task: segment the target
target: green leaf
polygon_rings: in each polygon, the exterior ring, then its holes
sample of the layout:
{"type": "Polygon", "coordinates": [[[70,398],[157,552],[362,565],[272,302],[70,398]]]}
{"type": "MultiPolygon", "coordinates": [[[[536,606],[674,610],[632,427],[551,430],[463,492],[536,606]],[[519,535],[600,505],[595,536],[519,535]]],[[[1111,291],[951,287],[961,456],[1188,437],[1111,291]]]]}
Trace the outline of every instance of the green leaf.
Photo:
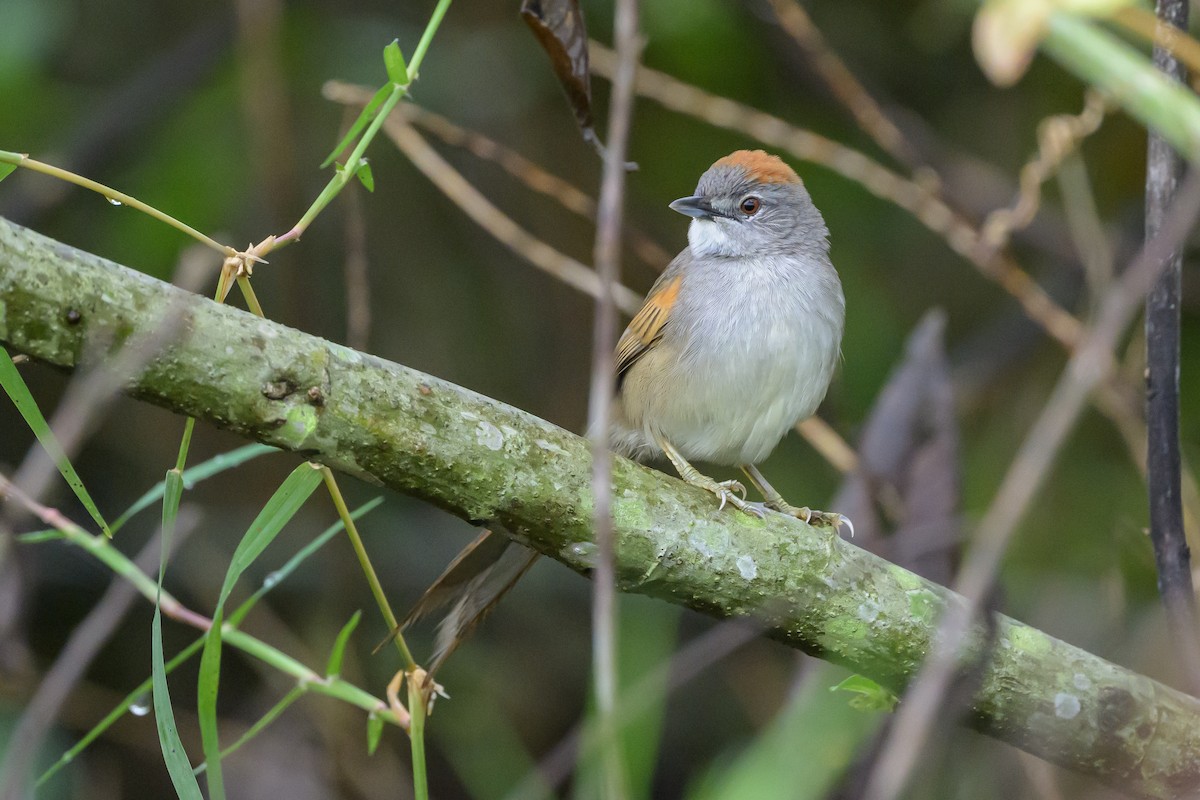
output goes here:
{"type": "Polygon", "coordinates": [[[322,480],[321,472],[307,462],[298,466],[285,480],[268,501],[247,531],[235,551],[222,588],[218,603],[222,604],[241,575],[265,549],[280,531],[292,518],[322,480]]]}
{"type": "Polygon", "coordinates": [[[384,727],[384,719],[377,714],[372,713],[368,716],[367,725],[368,754],[373,755],[376,751],[381,740],[384,727]]]}
{"type": "Polygon", "coordinates": [[[210,797],[214,800],[225,800],[216,709],[219,684],[224,605],[233,587],[241,575],[265,549],[311,494],[321,480],[321,472],[307,463],[298,466],[279,487],[247,530],[234,553],[227,571],[201,658],[198,688],[198,714],[205,757],[208,765],[207,778],[210,797]]]}
{"type": "Polygon", "coordinates": [[[0,383],[40,443],[54,461],[58,469],[77,497],[107,537],[112,538],[111,531],[58,442],[32,396],[12,359],[4,348],[0,346],[0,383]]]}
{"type": "Polygon", "coordinates": [[[355,175],[366,189],[370,192],[374,192],[374,177],[367,159],[362,159],[359,166],[356,170],[355,175]]]}
{"type": "MultiPolygon", "coordinates": [[[[281,567],[268,575],[259,589],[229,616],[229,624],[239,624],[257,601],[291,574],[310,556],[337,534],[344,530],[344,523],[340,518],[293,556],[281,567]]],[[[383,497],[377,497],[351,512],[351,519],[356,520],[377,507],[383,502],[383,497]]]]}
{"type": "Polygon", "coordinates": [[[350,636],[353,632],[361,619],[361,610],[357,610],[343,627],[339,633],[332,648],[325,673],[327,677],[335,677],[340,675],[345,650],[350,636]]]}
{"type": "Polygon", "coordinates": [[[340,153],[344,151],[359,135],[375,116],[380,107],[392,92],[392,85],[388,84],[380,88],[364,108],[356,120],[339,143],[321,164],[322,169],[326,168],[332,164],[340,153]]]}
{"type": "Polygon", "coordinates": [[[178,733],[168,689],[162,639],[161,592],[166,563],[183,488],[182,475],[176,470],[169,470],[166,477],[162,520],[162,538],[158,586],[152,628],[152,688],[155,719],[164,760],[178,797],[182,800],[204,800],[178,733]]]}
{"type": "Polygon", "coordinates": [[[383,51],[384,62],[389,80],[394,84],[405,85],[409,82],[408,70],[402,53],[397,40],[393,40],[383,51]]]}
{"type": "MultiPolygon", "coordinates": [[[[228,624],[237,625],[264,595],[283,581],[309,557],[343,530],[344,523],[339,519],[289,559],[282,567],[271,574],[260,589],[238,607],[228,618],[228,624]]],[[[123,702],[115,708],[99,723],[90,730],[71,748],[62,754],[57,761],[38,778],[37,783],[39,787],[76,757],[84,749],[123,716],[136,700],[152,689],[152,678],[148,678],[126,696],[123,702]]],[[[165,673],[169,674],[201,649],[207,637],[201,636],[166,663],[165,673]]],[[[377,497],[351,512],[351,519],[357,519],[380,505],[383,497],[377,497]]],[[[186,471],[184,477],[186,483],[186,471]]]]}
{"type": "Polygon", "coordinates": [[[13,172],[27,156],[23,154],[0,150],[0,181],[13,172]]]}
{"type": "MultiPolygon", "coordinates": [[[[219,455],[186,470],[182,474],[183,486],[188,489],[205,480],[267,453],[278,452],[277,448],[255,443],[219,455]]],[[[121,515],[111,526],[111,530],[115,532],[128,522],[131,518],[162,498],[165,490],[165,482],[160,482],[144,494],[121,515]]]]}
{"type": "Polygon", "coordinates": [[[857,695],[849,701],[851,707],[861,710],[884,711],[892,711],[898,702],[897,695],[869,678],[855,674],[829,688],[831,692],[844,691],[857,695]]]}
{"type": "MultiPolygon", "coordinates": [[[[299,685],[294,687],[261,718],[231,745],[221,752],[221,759],[226,758],[252,739],[273,722],[284,711],[306,692],[305,687],[299,685]]],[[[206,771],[208,764],[204,762],[194,769],[193,774],[198,775],[206,771]]]]}

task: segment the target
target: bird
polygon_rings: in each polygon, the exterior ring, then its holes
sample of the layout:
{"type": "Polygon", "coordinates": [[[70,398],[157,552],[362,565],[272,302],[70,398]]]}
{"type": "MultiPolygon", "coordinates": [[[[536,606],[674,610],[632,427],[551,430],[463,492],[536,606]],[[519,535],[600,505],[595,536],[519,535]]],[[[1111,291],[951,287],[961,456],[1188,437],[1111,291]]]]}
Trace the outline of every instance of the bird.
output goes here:
{"type": "Polygon", "coordinates": [[[760,150],[739,150],[716,161],[700,178],[694,194],[671,202],[670,208],[689,217],[688,244],[663,272],[617,343],[615,357],[617,384],[609,440],[612,451],[640,460],[665,455],[685,481],[713,493],[721,503],[761,518],[767,508],[819,524],[842,525],[844,517],[788,504],[756,467],[796,423],[812,415],[825,397],[839,360],[846,306],[839,277],[830,259],[827,227],[798,174],[779,157],[760,150]],[[715,481],[694,468],[692,460],[740,468],[765,499],[762,503],[746,502],[746,487],[738,480],[715,481]]]}
{"type": "MultiPolygon", "coordinates": [[[[617,343],[613,359],[616,381],[607,440],[613,452],[639,460],[666,457],[684,481],[714,494],[720,511],[727,505],[761,519],[770,510],[835,529],[850,522],[845,516],[788,504],[757,467],[796,423],[812,415],[823,401],[838,364],[845,317],[845,301],[839,277],[829,257],[828,228],[798,174],[779,157],[760,150],[740,150],[717,160],[700,178],[694,193],[670,203],[670,208],[689,217],[688,244],[660,275],[617,343]],[[751,503],[740,480],[714,480],[693,467],[692,460],[740,468],[764,499],[751,503]]],[[[485,531],[463,550],[419,600],[397,630],[439,608],[450,606],[439,631],[428,673],[431,678],[443,662],[535,561],[539,554],[501,534],[485,531]]]]}

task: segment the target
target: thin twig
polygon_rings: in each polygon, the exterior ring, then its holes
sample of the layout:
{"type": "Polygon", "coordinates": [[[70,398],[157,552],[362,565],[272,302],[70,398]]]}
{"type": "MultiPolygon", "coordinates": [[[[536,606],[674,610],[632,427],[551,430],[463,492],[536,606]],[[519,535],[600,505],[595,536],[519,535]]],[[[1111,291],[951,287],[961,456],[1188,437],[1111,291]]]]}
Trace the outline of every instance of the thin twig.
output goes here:
{"type": "MultiPolygon", "coordinates": [[[[357,350],[365,351],[368,346],[371,318],[367,249],[367,230],[360,188],[350,184],[345,193],[344,216],[344,257],[343,272],[346,295],[347,345],[357,350]]],[[[347,106],[344,111],[342,136],[349,129],[357,116],[353,107],[347,106]]]]}
{"type": "Polygon", "coordinates": [[[1065,159],[1058,170],[1057,179],[1067,227],[1083,268],[1088,291],[1089,303],[1093,311],[1113,279],[1115,272],[1115,257],[1109,235],[1101,219],[1087,168],[1081,156],[1076,152],[1065,159]]]}
{"type": "Polygon", "coordinates": [[[806,11],[797,0],[768,0],[781,26],[805,53],[835,98],[844,105],[861,127],[882,149],[911,170],[929,169],[916,148],[889,118],[880,106],[827,42],[806,11]]]}
{"type": "MultiPolygon", "coordinates": [[[[528,158],[484,135],[456,124],[447,118],[412,103],[403,103],[397,107],[397,112],[412,124],[433,134],[447,144],[463,148],[479,158],[496,164],[529,189],[553,199],[568,210],[587,219],[594,220],[596,216],[596,202],[592,197],[564,179],[551,173],[528,158]]],[[[673,256],[645,234],[627,223],[622,227],[622,232],[633,252],[642,260],[659,271],[666,267],[673,256]]]]}
{"type": "Polygon", "coordinates": [[[1200,215],[1200,173],[1192,173],[1177,196],[1157,236],[1146,243],[1142,251],[1105,296],[1094,325],[1068,363],[1043,410],[1023,442],[974,537],[972,548],[956,582],[955,590],[964,596],[965,603],[948,607],[925,665],[910,685],[883,750],[877,760],[864,795],[868,800],[892,800],[903,790],[958,665],[956,655],[988,591],[1015,527],[1021,521],[1091,393],[1114,369],[1114,349],[1147,292],[1156,281],[1167,255],[1180,245],[1200,215]]]}
{"type": "MultiPolygon", "coordinates": [[[[505,245],[540,269],[594,298],[598,298],[602,291],[600,279],[592,269],[560,252],[523,229],[500,210],[435,151],[422,136],[398,115],[392,113],[385,122],[382,129],[412,163],[477,224],[505,245]]],[[[327,82],[324,88],[324,95],[335,102],[365,105],[370,99],[370,93],[358,87],[336,82],[327,82]]],[[[616,303],[621,310],[632,315],[640,307],[641,297],[632,290],[618,284],[614,289],[616,303]]]]}
{"type": "Polygon", "coordinates": [[[803,438],[838,471],[844,474],[852,473],[858,466],[858,455],[850,444],[831,426],[820,417],[814,416],[796,423],[795,430],[803,438]]]}
{"type": "Polygon", "coordinates": [[[344,279],[346,295],[347,345],[363,352],[368,348],[371,323],[369,264],[367,256],[367,231],[360,187],[350,186],[345,193],[344,220],[344,279]]]}
{"type": "MultiPolygon", "coordinates": [[[[631,724],[646,708],[659,703],[708,669],[761,635],[763,630],[751,620],[735,620],[718,624],[684,644],[666,661],[648,672],[634,684],[623,690],[623,698],[616,723],[621,727],[631,724]]],[[[584,739],[582,723],[578,723],[544,756],[530,773],[506,795],[507,800],[518,800],[536,795],[539,790],[547,788],[552,792],[559,791],[570,775],[573,763],[588,756],[596,744],[584,739]]]]}
{"type": "Polygon", "coordinates": [[[592,662],[598,736],[602,755],[602,796],[614,800],[628,795],[617,727],[617,686],[616,589],[614,538],[611,513],[612,495],[612,457],[608,443],[611,403],[615,388],[615,370],[613,356],[617,335],[616,291],[620,280],[620,246],[629,134],[632,121],[635,77],[642,45],[638,30],[638,0],[617,0],[614,21],[614,38],[617,62],[615,70],[601,185],[598,202],[594,260],[602,290],[597,300],[594,324],[588,421],[591,438],[594,539],[597,549],[593,579],[592,640],[592,662]]]}
{"type": "MultiPolygon", "coordinates": [[[[1056,302],[1005,253],[985,252],[978,230],[927,187],[894,172],[856,150],[738,102],[709,93],[666,74],[641,65],[637,77],[637,93],[671,109],[785,151],[798,159],[819,164],[863,186],[868,192],[903,209],[945,240],[951,249],[971,262],[981,274],[998,284],[1017,300],[1027,315],[1070,351],[1081,339],[1082,323],[1056,302]]],[[[589,44],[593,72],[610,78],[614,68],[613,51],[594,41],[589,44]]]]}
{"type": "MultiPolygon", "coordinates": [[[[951,249],[971,262],[983,275],[998,284],[1018,301],[1026,315],[1071,353],[1083,336],[1082,322],[1051,299],[1039,285],[1004,252],[988,251],[981,244],[980,232],[921,183],[909,181],[854,150],[745,105],[710,93],[642,65],[638,72],[637,93],[670,109],[781,149],[802,160],[819,164],[860,184],[871,193],[909,212],[930,230],[940,235],[951,249]]],[[[1106,401],[1122,391],[1124,383],[1115,376],[1097,392],[1098,407],[1125,435],[1142,429],[1141,413],[1120,403],[1106,401]]],[[[597,42],[590,43],[591,67],[595,73],[609,78],[612,71],[612,51],[597,42]]],[[[1200,488],[1192,471],[1186,469],[1184,497],[1189,506],[1188,519],[1200,519],[1200,488]]],[[[1133,442],[1126,437],[1134,463],[1143,463],[1146,438],[1133,442]]]]}
{"type": "MultiPolygon", "coordinates": [[[[0,787],[0,798],[15,800],[25,797],[27,778],[45,737],[63,705],[101,648],[108,643],[113,632],[138,595],[133,585],[114,574],[109,586],[84,619],[75,628],[32,695],[9,739],[10,745],[0,765],[0,774],[4,782],[0,787]]],[[[148,571],[158,564],[159,556],[159,534],[154,534],[133,562],[140,570],[148,571]]],[[[175,550],[195,528],[199,517],[184,510],[180,515],[171,546],[175,550]]]]}
{"type": "MultiPolygon", "coordinates": [[[[1179,435],[1180,311],[1182,244],[1164,254],[1157,281],[1145,300],[1147,457],[1150,531],[1158,574],[1158,585],[1180,661],[1192,676],[1191,691],[1200,691],[1200,639],[1196,630],[1197,614],[1181,505],[1181,463],[1179,435]]],[[[1158,235],[1176,193],[1183,166],[1182,159],[1161,136],[1152,130],[1149,135],[1147,158],[1145,235],[1148,240],[1158,235]]],[[[1157,0],[1159,28],[1154,39],[1160,42],[1168,28],[1187,30],[1188,7],[1186,0],[1157,0]]],[[[1153,54],[1156,67],[1166,76],[1182,82],[1185,78],[1186,68],[1161,44],[1156,43],[1153,54]]]]}
{"type": "Polygon", "coordinates": [[[1038,124],[1038,153],[1021,168],[1017,202],[1010,208],[1001,208],[990,213],[981,227],[981,245],[986,253],[996,252],[1007,246],[1013,232],[1030,225],[1040,206],[1042,184],[1055,175],[1066,158],[1076,151],[1081,141],[1099,129],[1108,108],[1107,100],[1098,91],[1090,90],[1086,93],[1085,107],[1078,115],[1060,114],[1048,116],[1038,124]]]}
{"type": "MultiPolygon", "coordinates": [[[[186,327],[187,320],[178,302],[165,307],[157,324],[145,333],[136,333],[125,342],[119,352],[107,358],[102,357],[117,332],[88,327],[92,336],[84,353],[96,352],[95,366],[76,374],[50,422],[55,438],[68,458],[77,452],[127,384],[176,341],[186,327]]],[[[42,499],[51,482],[58,472],[53,459],[43,448],[35,446],[28,451],[12,481],[36,501],[42,499]]],[[[194,290],[203,274],[209,273],[194,266],[197,260],[204,260],[193,245],[184,251],[177,270],[183,289],[194,290]]],[[[82,311],[80,324],[91,324],[82,311]]]]}

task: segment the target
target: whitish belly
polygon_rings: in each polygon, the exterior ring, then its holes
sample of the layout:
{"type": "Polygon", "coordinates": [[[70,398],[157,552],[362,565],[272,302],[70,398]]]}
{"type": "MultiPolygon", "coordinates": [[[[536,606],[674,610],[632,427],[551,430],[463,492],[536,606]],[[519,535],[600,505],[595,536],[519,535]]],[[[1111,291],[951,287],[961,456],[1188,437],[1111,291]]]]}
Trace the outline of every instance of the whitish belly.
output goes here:
{"type": "Polygon", "coordinates": [[[815,412],[826,393],[834,369],[838,347],[833,328],[820,325],[788,326],[758,333],[741,345],[722,349],[739,355],[718,360],[691,352],[681,360],[680,369],[664,379],[668,386],[656,395],[653,412],[645,418],[687,458],[726,464],[756,463],[764,459],[794,424],[815,412]]]}

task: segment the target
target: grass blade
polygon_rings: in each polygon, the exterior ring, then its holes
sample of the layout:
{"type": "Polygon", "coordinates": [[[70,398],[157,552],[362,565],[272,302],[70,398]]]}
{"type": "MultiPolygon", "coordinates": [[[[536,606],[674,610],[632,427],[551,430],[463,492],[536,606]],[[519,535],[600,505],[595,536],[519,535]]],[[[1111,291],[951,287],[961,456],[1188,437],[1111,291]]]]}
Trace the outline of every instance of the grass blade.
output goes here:
{"type": "MultiPolygon", "coordinates": [[[[343,530],[345,524],[339,519],[295,554],[279,569],[267,576],[262,586],[229,616],[228,624],[236,626],[268,592],[281,583],[307,559],[343,530]]],[[[71,748],[60,756],[58,760],[37,779],[38,788],[60,770],[75,759],[82,751],[119,719],[141,698],[153,688],[153,678],[147,678],[144,682],[132,690],[123,701],[90,730],[71,748]]],[[[165,664],[165,673],[168,674],[201,650],[206,639],[202,635],[165,664]]],[[[350,515],[355,521],[380,505],[383,497],[377,497],[353,510],[350,515]]],[[[381,718],[377,718],[381,734],[384,722],[381,718]]]]}
{"type": "Polygon", "coordinates": [[[389,83],[379,89],[362,111],[358,117],[342,139],[322,163],[320,168],[325,169],[332,164],[338,155],[346,149],[361,133],[374,118],[380,107],[392,91],[392,84],[389,83]]]}
{"type": "Polygon", "coordinates": [[[348,622],[343,627],[336,638],[334,646],[331,651],[326,670],[327,677],[335,677],[340,675],[344,654],[349,638],[357,626],[361,618],[361,611],[356,611],[348,622]]]}
{"type": "MultiPolygon", "coordinates": [[[[262,717],[231,745],[221,752],[221,759],[226,758],[261,732],[284,711],[304,694],[305,690],[303,686],[295,686],[262,717]]],[[[195,776],[207,771],[207,762],[203,762],[194,771],[195,776]]]]}
{"type": "Polygon", "coordinates": [[[182,474],[173,468],[166,476],[162,521],[162,546],[155,611],[152,626],[152,684],[155,719],[164,760],[178,797],[182,800],[203,800],[199,786],[178,734],[167,684],[162,638],[161,592],[167,557],[183,490],[182,474]]]}
{"type": "Polygon", "coordinates": [[[28,389],[15,364],[5,348],[0,347],[0,383],[42,446],[55,463],[58,469],[77,497],[107,537],[112,537],[111,531],[58,442],[28,389]]]}
{"type": "Polygon", "coordinates": [[[201,734],[207,765],[207,782],[211,800],[225,800],[216,710],[219,682],[224,604],[237,580],[270,543],[306,500],[321,481],[322,475],[318,468],[305,463],[297,467],[279,487],[247,530],[232,557],[218,600],[201,658],[198,691],[198,709],[201,734]]]}
{"type": "MultiPolygon", "coordinates": [[[[277,448],[261,444],[253,443],[221,454],[186,470],[182,474],[183,485],[187,489],[191,489],[198,483],[267,453],[278,452],[277,448]]],[[[160,482],[144,494],[114,521],[110,527],[114,533],[134,516],[157,502],[164,496],[165,482],[160,482]]]]}

